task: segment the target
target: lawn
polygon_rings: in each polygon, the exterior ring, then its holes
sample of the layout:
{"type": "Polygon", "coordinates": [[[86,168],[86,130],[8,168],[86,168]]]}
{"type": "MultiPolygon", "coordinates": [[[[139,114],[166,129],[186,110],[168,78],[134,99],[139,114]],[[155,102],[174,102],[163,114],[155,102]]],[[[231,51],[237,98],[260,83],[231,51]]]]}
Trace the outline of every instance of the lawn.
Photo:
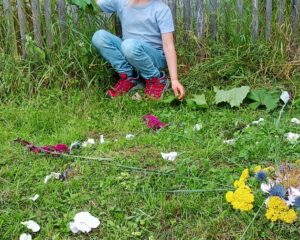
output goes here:
{"type": "Polygon", "coordinates": [[[288,143],[283,135],[288,132],[299,132],[299,126],[290,123],[291,117],[300,117],[300,111],[292,107],[287,108],[278,127],[274,127],[280,109],[267,113],[264,109],[252,110],[246,105],[233,109],[228,106],[219,106],[211,105],[205,110],[193,110],[184,105],[175,106],[158,102],[136,101],[127,96],[112,101],[103,97],[103,94],[96,90],[74,91],[65,95],[63,91],[44,90],[39,95],[26,99],[21,102],[9,101],[0,105],[0,142],[1,146],[0,173],[0,239],[18,239],[21,233],[29,232],[20,222],[32,219],[42,227],[39,233],[33,235],[35,239],[238,239],[299,239],[299,220],[292,225],[281,223],[271,223],[265,217],[265,207],[258,211],[266,196],[258,193],[254,209],[247,213],[236,212],[225,200],[225,192],[234,188],[232,184],[244,168],[254,166],[258,164],[267,166],[287,161],[292,163],[298,161],[300,154],[300,145],[288,143]],[[53,158],[28,152],[21,146],[12,142],[15,138],[20,137],[39,145],[62,143],[71,144],[74,140],[98,139],[102,133],[106,142],[78,150],[75,155],[90,157],[108,157],[113,159],[106,161],[76,157],[63,157],[53,158]],[[68,225],[79,211],[88,211],[101,220],[101,226],[87,235],[83,234],[73,235],[68,225]],[[156,133],[146,127],[141,118],[147,114],[153,114],[171,125],[156,133]],[[71,176],[64,181],[52,180],[44,185],[44,177],[52,172],[61,172],[68,168],[72,170],[71,176]],[[176,151],[180,154],[174,162],[164,161],[159,153],[176,151]],[[242,127],[262,117],[266,120],[259,125],[241,131],[242,127]],[[185,193],[171,193],[167,191],[180,190],[203,190],[203,192],[185,193]],[[227,145],[222,142],[233,137],[239,139],[234,145],[227,145]],[[199,131],[194,131],[194,125],[200,122],[204,127],[199,131]],[[131,141],[124,138],[128,132],[136,136],[131,141]],[[28,200],[36,193],[41,197],[35,202],[28,200]]]}

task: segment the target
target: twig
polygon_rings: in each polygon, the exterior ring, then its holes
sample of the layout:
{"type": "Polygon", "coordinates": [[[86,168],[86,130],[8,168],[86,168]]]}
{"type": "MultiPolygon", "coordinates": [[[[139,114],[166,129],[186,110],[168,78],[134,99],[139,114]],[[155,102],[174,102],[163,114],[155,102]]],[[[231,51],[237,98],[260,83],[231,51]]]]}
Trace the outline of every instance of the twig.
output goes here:
{"type": "MultiPolygon", "coordinates": [[[[150,173],[158,175],[167,176],[176,177],[184,179],[199,181],[204,182],[210,183],[212,181],[209,181],[195,177],[184,176],[176,174],[174,174],[166,172],[155,170],[150,170],[142,168],[129,166],[125,165],[117,164],[112,163],[108,161],[106,162],[100,161],[105,165],[110,165],[114,166],[118,168],[122,168],[126,170],[126,169],[128,170],[142,172],[146,173],[150,173]]],[[[225,187],[229,187],[228,186],[221,184],[221,186],[225,187]]],[[[87,161],[85,162],[89,162],[91,161],[87,161]]]]}
{"type": "Polygon", "coordinates": [[[157,193],[175,193],[173,194],[180,193],[187,193],[185,194],[195,193],[212,192],[222,192],[229,191],[229,189],[194,189],[190,190],[175,190],[159,191],[152,191],[150,192],[157,193]]]}

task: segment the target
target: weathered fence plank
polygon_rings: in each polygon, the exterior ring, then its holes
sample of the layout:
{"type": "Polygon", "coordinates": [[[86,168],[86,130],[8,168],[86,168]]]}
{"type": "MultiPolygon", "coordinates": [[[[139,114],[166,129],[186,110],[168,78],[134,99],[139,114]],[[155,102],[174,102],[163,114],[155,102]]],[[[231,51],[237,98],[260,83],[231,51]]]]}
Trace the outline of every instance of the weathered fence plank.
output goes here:
{"type": "Polygon", "coordinates": [[[205,9],[204,0],[199,0],[199,2],[197,6],[197,15],[196,19],[197,22],[196,27],[197,25],[197,36],[202,39],[204,37],[205,31],[205,9]]]}
{"type": "Polygon", "coordinates": [[[284,2],[286,1],[282,0],[278,0],[278,17],[277,19],[279,28],[281,27],[283,23],[284,9],[284,2]]]}
{"type": "Polygon", "coordinates": [[[70,14],[72,18],[74,24],[77,24],[79,19],[78,8],[77,6],[73,5],[69,6],[69,8],[70,14]]]}
{"type": "Polygon", "coordinates": [[[191,20],[191,4],[190,0],[184,0],[183,5],[183,13],[184,25],[184,29],[185,31],[189,31],[190,30],[191,20]]]}
{"type": "Polygon", "coordinates": [[[238,17],[237,22],[237,32],[240,34],[242,31],[243,14],[243,0],[237,0],[237,19],[238,17]]]}
{"type": "Polygon", "coordinates": [[[298,32],[299,34],[299,20],[300,0],[292,0],[292,32],[294,40],[295,40],[295,37],[296,39],[298,32]]]}
{"type": "Polygon", "coordinates": [[[266,0],[266,23],[265,36],[266,40],[270,40],[271,30],[271,26],[272,10],[272,0],[266,0]]]}
{"type": "Polygon", "coordinates": [[[47,47],[50,48],[53,46],[53,41],[52,24],[52,19],[51,17],[52,15],[51,0],[45,0],[44,10],[45,18],[46,37],[46,39],[47,47]]]}
{"type": "Polygon", "coordinates": [[[217,37],[217,0],[211,0],[209,1],[210,9],[210,29],[211,37],[212,39],[216,39],[217,37]]]}
{"type": "Polygon", "coordinates": [[[66,17],[66,4],[65,0],[57,0],[57,8],[59,21],[59,28],[61,40],[61,44],[64,44],[66,41],[67,31],[66,33],[67,28],[66,17]]]}
{"type": "Polygon", "coordinates": [[[26,41],[27,25],[26,18],[24,10],[24,4],[23,0],[17,0],[18,15],[18,19],[20,31],[21,42],[22,56],[24,59],[26,55],[26,49],[25,47],[26,41]]]}
{"type": "MultiPolygon", "coordinates": [[[[300,17],[299,13],[300,9],[300,0],[276,0],[265,0],[265,6],[259,6],[260,3],[264,3],[264,1],[254,0],[250,1],[238,0],[233,1],[211,0],[163,0],[171,9],[174,19],[175,24],[178,17],[183,17],[183,27],[185,31],[190,31],[195,24],[196,28],[196,34],[200,39],[204,39],[207,30],[211,39],[230,40],[231,29],[231,25],[236,23],[237,30],[238,34],[248,34],[243,23],[247,17],[244,12],[249,12],[244,8],[250,6],[252,11],[252,29],[251,34],[254,41],[260,37],[259,28],[265,29],[265,39],[270,40],[272,33],[272,17],[274,10],[278,11],[275,21],[280,29],[285,22],[292,30],[293,42],[296,43],[300,38],[300,29],[299,25],[300,17]],[[259,17],[264,17],[260,15],[263,11],[259,12],[259,7],[265,8],[265,26],[260,26],[259,17]],[[286,15],[285,6],[288,3],[291,7],[291,16],[286,15]],[[236,14],[231,13],[236,7],[236,14]],[[194,24],[191,20],[197,20],[194,24]]],[[[1,32],[1,37],[7,38],[8,45],[6,44],[14,55],[18,56],[18,49],[22,49],[22,56],[24,57],[26,53],[25,45],[26,41],[26,34],[30,34],[31,29],[33,28],[34,38],[39,47],[43,47],[44,39],[49,50],[54,45],[54,37],[61,41],[61,45],[65,43],[67,39],[67,24],[71,23],[70,27],[75,27],[79,17],[78,7],[74,5],[67,5],[67,0],[2,0],[4,8],[4,18],[7,22],[4,27],[4,33],[1,32]],[[55,15],[53,7],[55,3],[58,19],[53,18],[55,15]],[[31,9],[32,16],[26,16],[27,9],[31,9]],[[18,9],[18,18],[14,18],[14,11],[18,9]],[[60,31],[53,31],[53,29],[57,26],[60,31]],[[17,41],[19,34],[21,38],[21,42],[17,41]],[[41,8],[45,16],[41,15],[41,8]],[[45,25],[40,22],[45,20],[45,25]],[[29,23],[27,19],[33,19],[29,23]],[[17,4],[12,6],[12,3],[17,4]],[[56,32],[59,32],[57,37],[56,32]]],[[[86,13],[90,27],[95,27],[95,16],[89,13],[86,13]]],[[[121,25],[117,17],[115,17],[115,29],[120,31],[121,25]]],[[[99,15],[100,23],[99,27],[103,27],[105,21],[100,20],[103,15],[99,15]]],[[[120,36],[121,32],[115,32],[120,36]]]]}
{"type": "Polygon", "coordinates": [[[258,18],[258,0],[253,0],[253,6],[252,21],[252,25],[253,27],[252,32],[252,36],[254,40],[257,40],[258,38],[258,32],[259,34],[258,29],[259,25],[258,18]]]}
{"type": "Polygon", "coordinates": [[[173,21],[176,27],[177,24],[177,15],[176,11],[177,7],[177,1],[175,0],[168,0],[167,3],[172,13],[173,19],[173,21]]]}
{"type": "Polygon", "coordinates": [[[8,29],[8,34],[10,50],[11,50],[11,54],[15,57],[19,56],[18,55],[17,45],[16,34],[14,24],[14,20],[12,11],[10,3],[10,0],[3,0],[3,6],[6,17],[8,29]]]}
{"type": "Polygon", "coordinates": [[[39,47],[42,47],[43,44],[42,43],[41,26],[40,17],[40,9],[39,0],[31,0],[32,17],[34,32],[34,39],[39,47]]]}

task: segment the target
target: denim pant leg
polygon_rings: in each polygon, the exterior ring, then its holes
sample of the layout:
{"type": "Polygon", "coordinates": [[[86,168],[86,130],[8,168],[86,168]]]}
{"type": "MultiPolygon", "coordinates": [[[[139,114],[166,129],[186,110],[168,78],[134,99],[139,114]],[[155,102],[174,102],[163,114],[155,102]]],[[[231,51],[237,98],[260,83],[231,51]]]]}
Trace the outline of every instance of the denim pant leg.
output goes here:
{"type": "Polygon", "coordinates": [[[129,76],[132,76],[133,72],[133,68],[127,60],[121,50],[121,48],[122,40],[116,36],[104,30],[99,30],[94,33],[94,34],[92,38],[92,42],[95,47],[100,54],[109,62],[118,73],[125,73],[129,76]]]}
{"type": "Polygon", "coordinates": [[[140,40],[132,39],[127,39],[122,42],[121,46],[121,50],[125,57],[128,62],[140,73],[143,78],[148,79],[155,77],[160,77],[160,70],[166,66],[166,59],[162,50],[158,50],[151,45],[147,43],[140,40]]]}

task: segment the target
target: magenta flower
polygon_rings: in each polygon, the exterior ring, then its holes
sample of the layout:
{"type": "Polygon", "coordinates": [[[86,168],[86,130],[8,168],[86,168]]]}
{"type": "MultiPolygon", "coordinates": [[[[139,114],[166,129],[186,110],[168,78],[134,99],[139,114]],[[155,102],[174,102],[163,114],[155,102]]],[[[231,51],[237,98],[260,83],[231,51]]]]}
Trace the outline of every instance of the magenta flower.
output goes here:
{"type": "Polygon", "coordinates": [[[155,131],[165,127],[169,125],[167,124],[162,122],[156,117],[152,115],[147,115],[143,117],[143,120],[147,126],[153,130],[155,130],[155,131]]]}
{"type": "Polygon", "coordinates": [[[42,146],[37,146],[32,143],[22,139],[19,138],[14,141],[17,142],[21,144],[26,147],[29,151],[36,153],[42,153],[49,154],[53,156],[59,156],[64,153],[69,153],[70,151],[67,145],[63,144],[59,144],[51,146],[52,145],[42,146]]]}

